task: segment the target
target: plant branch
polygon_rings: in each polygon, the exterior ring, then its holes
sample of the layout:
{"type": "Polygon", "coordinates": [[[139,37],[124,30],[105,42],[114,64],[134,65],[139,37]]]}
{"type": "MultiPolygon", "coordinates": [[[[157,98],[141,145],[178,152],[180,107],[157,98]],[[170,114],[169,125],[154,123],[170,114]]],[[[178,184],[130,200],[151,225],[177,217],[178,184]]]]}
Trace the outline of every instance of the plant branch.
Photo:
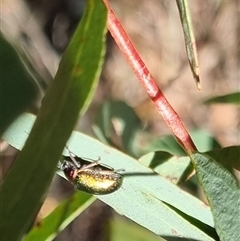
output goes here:
{"type": "Polygon", "coordinates": [[[188,154],[191,154],[197,150],[188,132],[177,114],[167,100],[151,75],[144,62],[143,62],[134,46],[110,6],[107,0],[103,0],[108,10],[108,20],[107,18],[108,29],[114,39],[120,50],[124,55],[129,64],[133,70],[135,74],[151,99],[155,105],[158,111],[161,115],[168,126],[179,143],[188,154]]]}

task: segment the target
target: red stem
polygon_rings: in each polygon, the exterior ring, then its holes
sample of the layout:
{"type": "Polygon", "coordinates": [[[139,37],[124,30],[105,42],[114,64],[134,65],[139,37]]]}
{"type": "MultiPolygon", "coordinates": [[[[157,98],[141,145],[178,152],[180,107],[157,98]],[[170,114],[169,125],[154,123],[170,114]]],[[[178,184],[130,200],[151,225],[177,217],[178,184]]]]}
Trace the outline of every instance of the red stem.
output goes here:
{"type": "Polygon", "coordinates": [[[177,140],[187,153],[190,154],[198,150],[197,149],[192,140],[188,132],[177,114],[171,106],[154,80],[146,66],[140,57],[137,51],[119,21],[116,17],[107,0],[103,0],[108,10],[108,17],[107,21],[108,25],[108,29],[115,41],[121,51],[124,55],[134,72],[137,77],[151,99],[154,103],[157,109],[170,129],[177,140]]]}

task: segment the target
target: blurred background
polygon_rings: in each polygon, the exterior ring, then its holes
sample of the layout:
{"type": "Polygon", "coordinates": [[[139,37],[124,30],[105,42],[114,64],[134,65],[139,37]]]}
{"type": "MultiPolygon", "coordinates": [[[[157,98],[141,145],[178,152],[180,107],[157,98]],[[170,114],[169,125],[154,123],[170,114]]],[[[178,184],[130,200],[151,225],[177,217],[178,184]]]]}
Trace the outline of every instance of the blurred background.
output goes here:
{"type": "MultiPolygon", "coordinates": [[[[198,52],[200,67],[201,90],[197,89],[192,76],[186,55],[183,33],[177,6],[175,1],[161,0],[111,0],[111,5],[144,61],[165,95],[184,123],[188,130],[202,129],[211,134],[222,147],[240,144],[240,137],[239,133],[240,117],[239,106],[223,104],[204,105],[203,101],[207,98],[239,91],[240,84],[239,80],[240,68],[239,58],[240,54],[240,24],[239,20],[240,12],[240,2],[236,0],[207,0],[201,1],[193,0],[189,2],[198,52]]],[[[1,0],[1,30],[4,35],[28,60],[28,66],[40,87],[43,94],[56,73],[61,56],[84,11],[85,1],[81,0],[57,0],[53,1],[39,0],[1,0]]],[[[106,100],[122,101],[133,109],[140,121],[142,130],[147,130],[149,135],[157,137],[170,134],[170,132],[150,101],[110,35],[107,35],[107,50],[100,82],[93,101],[88,111],[78,124],[78,129],[86,134],[95,135],[91,125],[96,119],[100,108],[106,100]]],[[[113,228],[115,223],[111,218],[114,213],[104,204],[98,201],[87,210],[85,215],[77,219],[54,240],[68,240],[68,236],[75,240],[108,240],[109,225],[113,228]]],[[[55,177],[48,197],[40,213],[39,218],[46,216],[62,198],[74,191],[70,184],[55,177]]],[[[13,150],[9,149],[5,154],[5,158],[10,157],[13,150]]],[[[40,105],[41,94],[35,109],[40,105]]]]}

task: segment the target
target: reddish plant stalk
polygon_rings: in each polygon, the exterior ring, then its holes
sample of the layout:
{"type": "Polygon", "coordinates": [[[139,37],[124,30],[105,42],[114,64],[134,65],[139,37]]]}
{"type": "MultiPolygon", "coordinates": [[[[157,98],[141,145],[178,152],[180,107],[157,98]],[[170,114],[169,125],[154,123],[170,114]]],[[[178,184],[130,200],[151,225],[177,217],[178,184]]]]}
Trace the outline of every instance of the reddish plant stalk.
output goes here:
{"type": "Polygon", "coordinates": [[[108,29],[114,39],[120,50],[124,55],[135,74],[151,99],[155,105],[158,111],[162,116],[164,120],[177,140],[186,152],[190,154],[198,150],[197,149],[192,140],[188,132],[177,114],[171,106],[154,80],[146,66],[140,57],[137,51],[123,28],[121,24],[115,15],[109,4],[107,0],[103,0],[107,8],[108,12],[108,20],[107,18],[108,29]]]}

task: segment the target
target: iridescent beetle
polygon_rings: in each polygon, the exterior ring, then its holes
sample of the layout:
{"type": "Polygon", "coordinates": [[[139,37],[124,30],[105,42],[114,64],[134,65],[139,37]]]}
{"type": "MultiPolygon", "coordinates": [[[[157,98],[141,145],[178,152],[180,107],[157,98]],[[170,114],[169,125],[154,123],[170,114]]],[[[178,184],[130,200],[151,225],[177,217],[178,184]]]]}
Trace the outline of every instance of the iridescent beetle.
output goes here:
{"type": "Polygon", "coordinates": [[[76,156],[70,151],[68,147],[66,147],[69,153],[69,157],[64,155],[64,159],[60,166],[60,168],[64,173],[67,179],[73,184],[76,189],[87,192],[93,194],[108,194],[113,192],[119,189],[122,183],[123,179],[122,175],[117,172],[122,171],[124,169],[119,170],[115,170],[105,166],[99,164],[100,158],[92,162],[89,162],[86,160],[76,156]]]}

